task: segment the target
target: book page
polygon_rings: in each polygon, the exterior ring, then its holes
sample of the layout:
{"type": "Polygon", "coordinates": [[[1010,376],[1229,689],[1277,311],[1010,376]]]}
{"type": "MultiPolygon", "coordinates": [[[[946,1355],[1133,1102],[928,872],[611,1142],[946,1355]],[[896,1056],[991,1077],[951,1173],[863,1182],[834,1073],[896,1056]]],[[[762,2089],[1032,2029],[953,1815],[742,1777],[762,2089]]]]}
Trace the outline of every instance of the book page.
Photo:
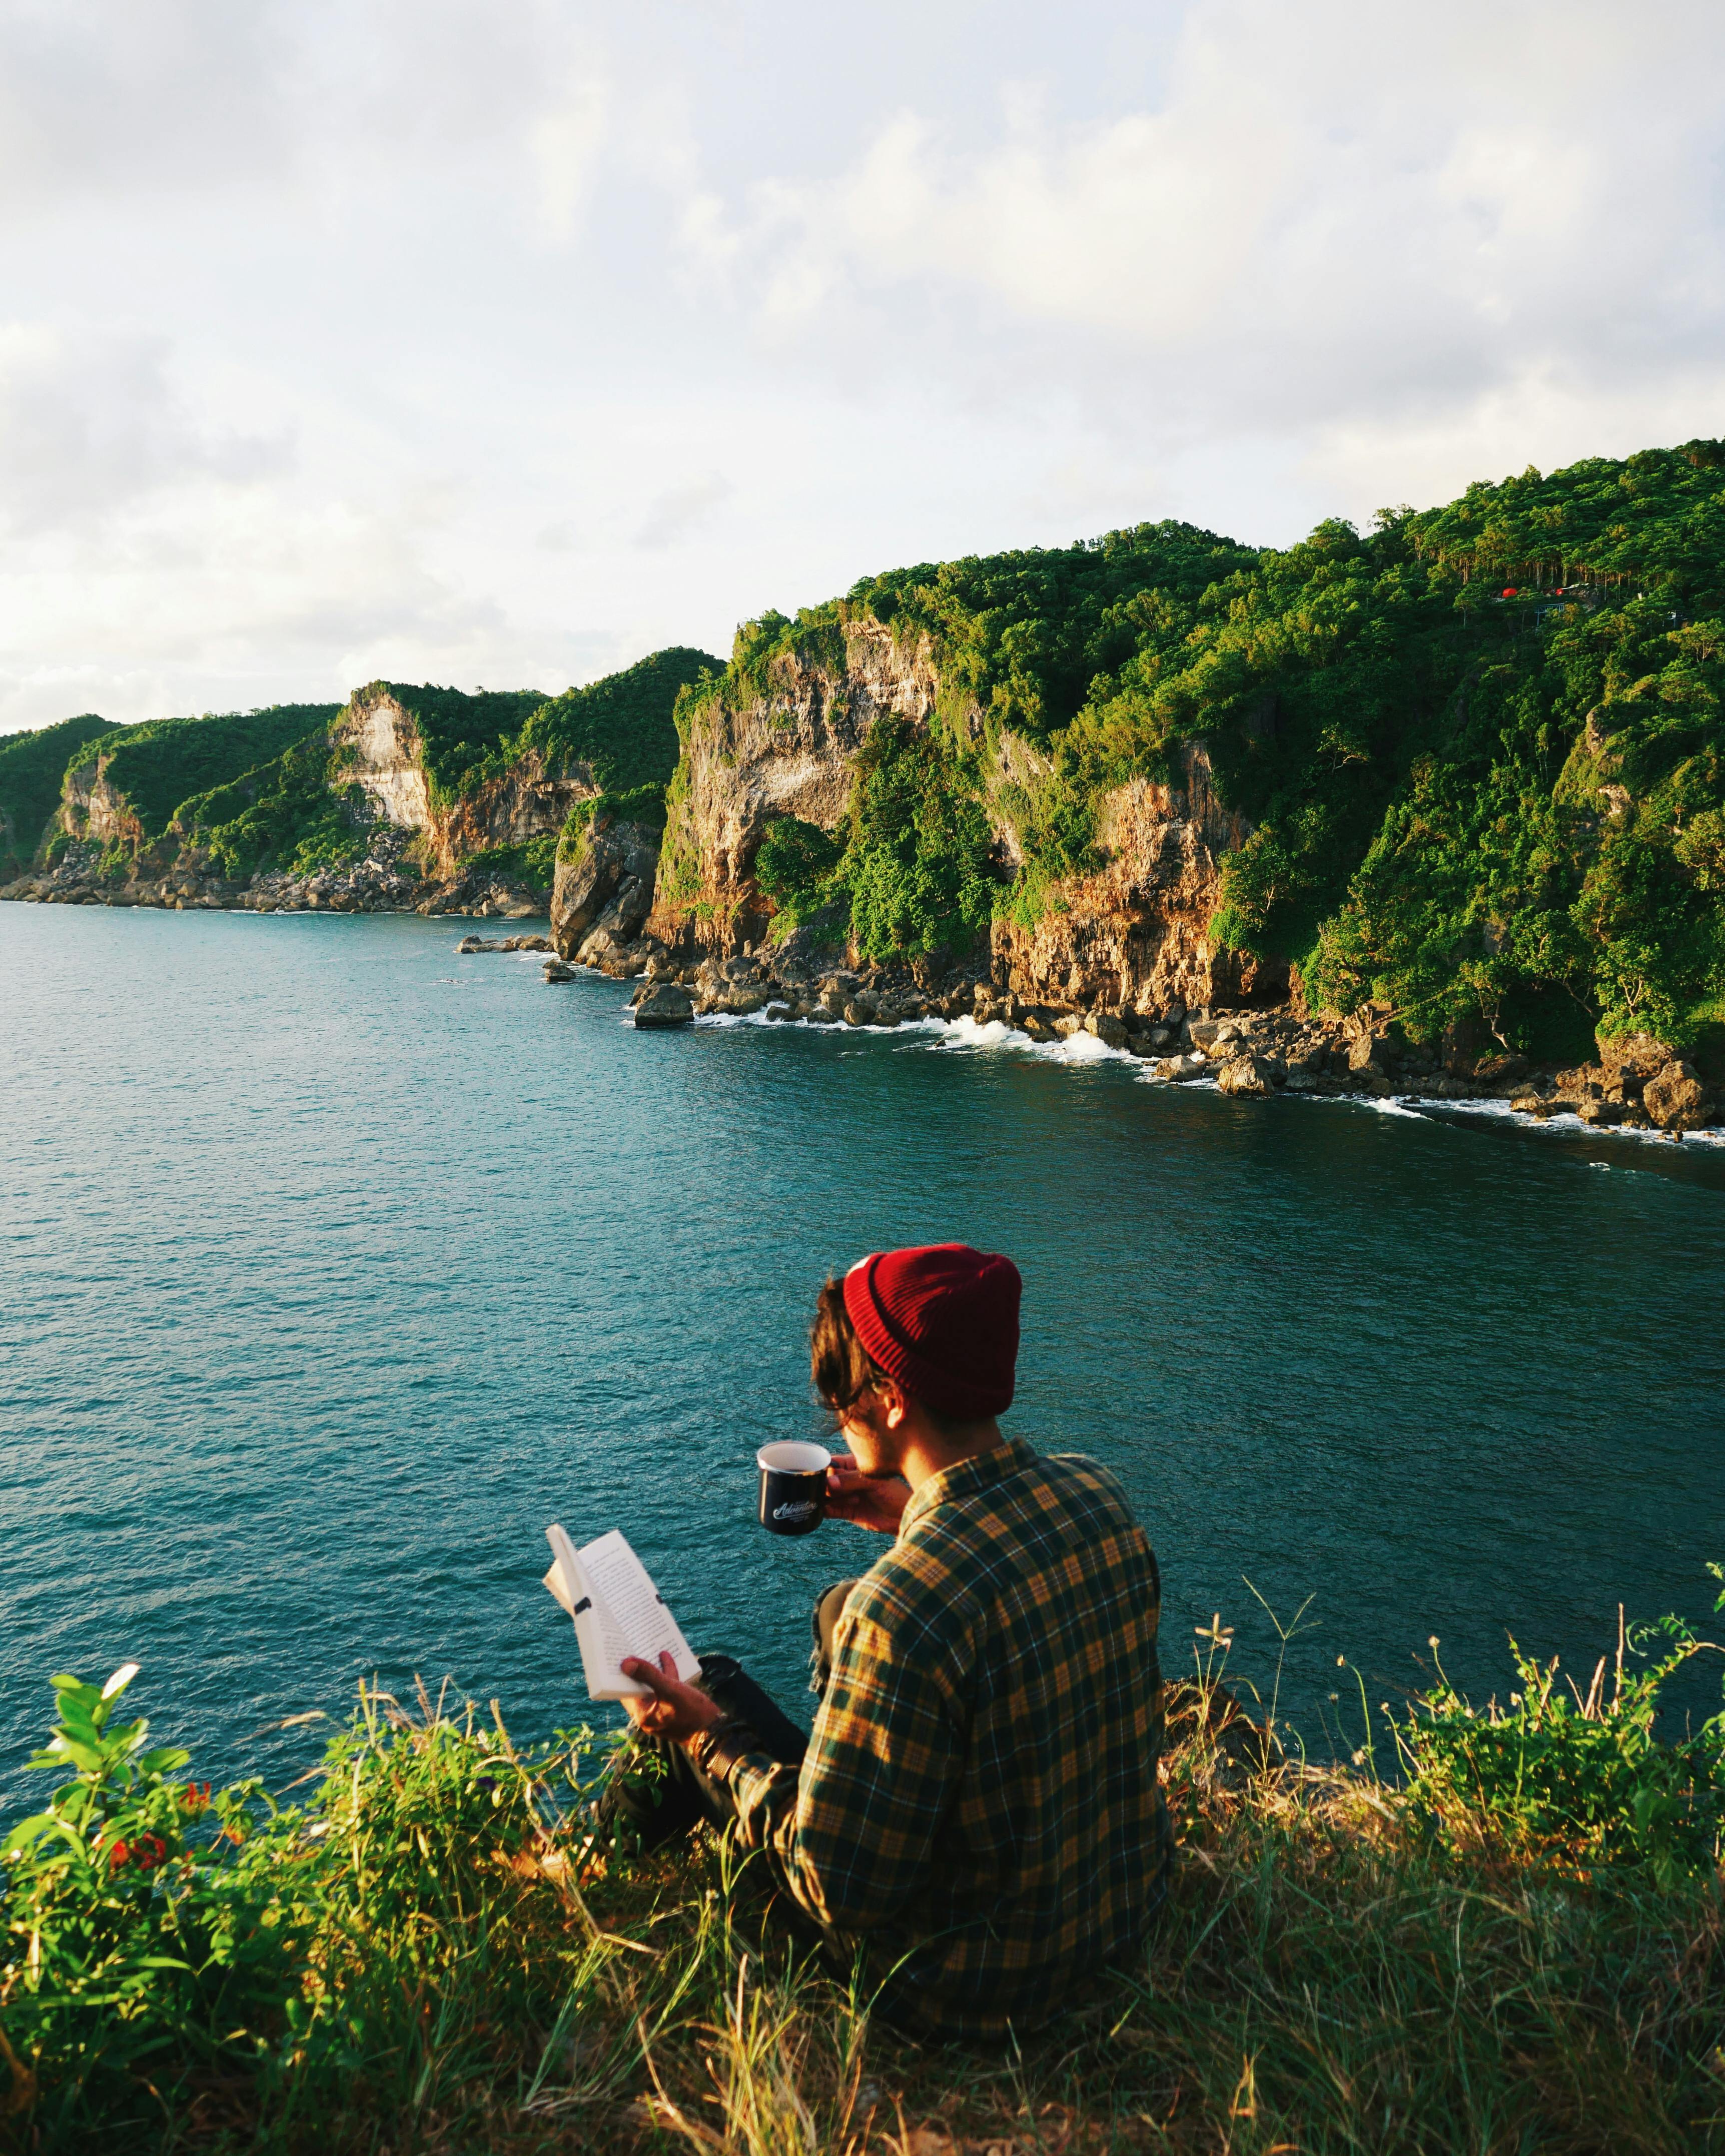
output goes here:
{"type": "Polygon", "coordinates": [[[620,1531],[614,1530],[582,1548],[578,1556],[593,1600],[600,1668],[589,1672],[589,1690],[594,1697],[638,1697],[645,1689],[622,1675],[620,1663],[626,1656],[657,1662],[661,1651],[671,1651],[679,1677],[691,1682],[700,1674],[698,1661],[642,1563],[620,1531]],[[603,1691],[592,1681],[594,1675],[603,1677],[603,1691]]]}
{"type": "Polygon", "coordinates": [[[614,1663],[608,1666],[601,1630],[601,1620],[596,1616],[592,1589],[579,1557],[561,1525],[549,1526],[546,1534],[554,1553],[554,1561],[542,1582],[572,1620],[590,1699],[619,1697],[618,1683],[622,1683],[632,1697],[642,1688],[620,1678],[614,1663]]]}

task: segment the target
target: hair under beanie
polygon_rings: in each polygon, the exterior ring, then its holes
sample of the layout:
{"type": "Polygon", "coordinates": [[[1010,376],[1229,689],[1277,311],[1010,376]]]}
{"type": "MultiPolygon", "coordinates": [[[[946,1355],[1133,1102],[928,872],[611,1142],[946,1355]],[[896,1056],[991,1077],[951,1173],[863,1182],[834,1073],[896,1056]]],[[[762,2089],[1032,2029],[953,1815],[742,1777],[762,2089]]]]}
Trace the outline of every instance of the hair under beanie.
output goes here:
{"type": "Polygon", "coordinates": [[[960,1421],[980,1420],[999,1414],[1012,1404],[1022,1282],[1017,1267],[1004,1255],[982,1253],[963,1244],[945,1244],[870,1255],[850,1270],[843,1283],[844,1305],[871,1361],[934,1413],[960,1421]]]}

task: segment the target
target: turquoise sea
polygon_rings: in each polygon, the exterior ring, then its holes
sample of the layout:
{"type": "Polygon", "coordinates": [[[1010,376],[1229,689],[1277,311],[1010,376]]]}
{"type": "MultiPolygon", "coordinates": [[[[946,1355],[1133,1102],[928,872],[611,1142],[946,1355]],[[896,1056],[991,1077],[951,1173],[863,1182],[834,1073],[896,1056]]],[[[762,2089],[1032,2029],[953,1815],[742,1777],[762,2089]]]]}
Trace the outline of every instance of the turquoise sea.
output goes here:
{"type": "Polygon", "coordinates": [[[569,1627],[539,1584],[552,1518],[578,1537],[624,1527],[697,1645],[734,1650],[800,1712],[810,1599],[879,1546],[847,1527],[783,1543],[754,1526],[752,1452],[763,1438],[821,1431],[807,1388],[805,1327],[819,1280],[875,1246],[958,1237],[1014,1256],[1027,1291],[1015,1432],[1106,1459],[1130,1486],[1163,1566],[1165,1663],[1178,1669],[1214,1611],[1236,1627],[1235,1665],[1267,1686],[1282,1625],[1307,1605],[1282,1695],[1315,1744],[1346,1655],[1378,1701],[1417,1683],[1434,1633],[1450,1673],[1481,1694],[1506,1686],[1505,1633],[1587,1671],[1630,1614],[1711,1608],[1706,1559],[1725,1558],[1725,1150],[1282,1099],[1265,1105],[1149,1085],[1124,1060],[1076,1064],[973,1034],[861,1034],[732,1022],[637,1036],[619,983],[542,984],[536,960],[454,955],[465,923],[406,917],[268,917],[5,906],[0,927],[0,1799],[16,1808],[18,1762],[49,1716],[49,1675],[144,1666],[134,1697],[216,1777],[256,1767],[284,1783],[316,1756],[321,1726],[266,1727],[314,1710],[343,1717],[359,1678],[454,1684],[531,1735],[587,1716],[569,1627]]]}

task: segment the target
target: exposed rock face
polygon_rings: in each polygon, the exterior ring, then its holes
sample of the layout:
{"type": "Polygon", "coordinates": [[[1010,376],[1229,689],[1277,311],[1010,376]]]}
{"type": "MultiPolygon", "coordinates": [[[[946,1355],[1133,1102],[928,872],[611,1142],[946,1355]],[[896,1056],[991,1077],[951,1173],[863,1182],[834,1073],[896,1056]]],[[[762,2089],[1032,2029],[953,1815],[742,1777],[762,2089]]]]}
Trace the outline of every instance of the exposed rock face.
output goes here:
{"type": "Polygon", "coordinates": [[[69,773],[63,788],[60,821],[66,832],[74,839],[88,840],[102,846],[121,843],[138,849],[146,843],[143,829],[127,799],[109,783],[106,775],[110,758],[99,753],[95,764],[81,766],[69,773]]]}
{"type": "Polygon", "coordinates": [[[1222,808],[1214,796],[1209,760],[1199,746],[1187,745],[1178,787],[1135,779],[1109,795],[1098,838],[1107,864],[1098,874],[1061,886],[1065,910],[1049,912],[1030,929],[997,921],[993,935],[996,978],[1026,998],[1156,1014],[1177,1003],[1196,1008],[1225,1001],[1278,1000],[1288,992],[1286,968],[1265,968],[1218,947],[1207,929],[1219,896],[1221,858],[1250,834],[1250,825],[1222,808]]]}
{"type": "MultiPolygon", "coordinates": [[[[850,798],[855,754],[875,720],[886,714],[928,725],[942,685],[927,639],[899,644],[890,626],[866,619],[846,624],[843,666],[790,657],[774,660],[769,690],[742,701],[722,693],[696,709],[665,839],[649,932],[668,945],[724,952],[760,942],[773,911],[752,880],[753,859],[769,822],[788,814],[831,831],[841,821],[850,798]]],[[[1107,798],[1098,838],[1106,866],[1060,886],[1060,904],[1029,930],[1000,921],[993,932],[994,983],[1031,1002],[1148,1013],[1235,999],[1273,1001],[1287,992],[1286,968],[1265,968],[1218,949],[1208,933],[1223,856],[1250,834],[1250,825],[1219,807],[1203,747],[1188,745],[1175,785],[1132,781],[1107,798]]],[[[994,793],[1035,774],[1041,757],[1030,744],[1008,732],[993,752],[989,783],[994,793]]],[[[993,816],[999,856],[1009,865],[1020,858],[1010,819],[998,808],[993,816]]],[[[944,716],[981,738],[982,713],[973,708],[944,716]]]]}
{"type": "Polygon", "coordinates": [[[565,959],[574,958],[592,933],[601,931],[621,947],[639,935],[651,910],[659,853],[656,834],[639,824],[608,820],[588,826],[575,859],[557,864],[551,912],[552,938],[558,954],[565,959]]]}
{"type": "Polygon", "coordinates": [[[515,762],[506,772],[488,782],[439,819],[433,833],[439,865],[447,874],[460,859],[491,848],[513,846],[560,830],[570,810],[578,800],[594,797],[601,790],[585,763],[575,766],[570,775],[560,778],[547,774],[542,755],[535,749],[515,762]]]}
{"type": "Polygon", "coordinates": [[[1644,1032],[1629,1035],[1599,1038],[1600,1063],[1607,1087],[1634,1086],[1635,1090],[1677,1058],[1676,1050],[1669,1045],[1644,1032]]]}
{"type": "Polygon", "coordinates": [[[418,727],[414,718],[388,692],[363,692],[354,698],[331,729],[331,743],[347,752],[351,778],[364,788],[382,820],[410,831],[431,832],[434,824],[418,727]]]}
{"type": "Polygon", "coordinates": [[[1645,1083],[1641,1096],[1647,1115],[1660,1129],[1679,1132],[1700,1127],[1709,1120],[1707,1091],[1694,1066],[1686,1061],[1673,1060],[1645,1083]]]}
{"type": "Polygon", "coordinates": [[[429,864],[439,876],[452,877],[462,859],[490,848],[516,845],[559,830],[574,803],[601,791],[588,767],[578,764],[566,778],[547,775],[542,756],[534,750],[451,807],[434,803],[424,762],[424,746],[416,719],[386,690],[373,688],[358,693],[331,727],[331,744],[346,753],[349,777],[364,788],[380,819],[400,828],[428,834],[429,864]]]}
{"type": "Polygon", "coordinates": [[[773,911],[752,880],[754,858],[768,824],[778,816],[792,815],[829,830],[839,824],[850,798],[853,757],[876,717],[887,713],[927,724],[940,684],[925,639],[902,649],[886,625],[867,620],[847,627],[843,669],[795,661],[777,661],[771,694],[738,704],[719,696],[698,706],[690,724],[686,757],[687,788],[672,804],[649,932],[671,944],[680,941],[720,952],[760,940],[773,911]]]}

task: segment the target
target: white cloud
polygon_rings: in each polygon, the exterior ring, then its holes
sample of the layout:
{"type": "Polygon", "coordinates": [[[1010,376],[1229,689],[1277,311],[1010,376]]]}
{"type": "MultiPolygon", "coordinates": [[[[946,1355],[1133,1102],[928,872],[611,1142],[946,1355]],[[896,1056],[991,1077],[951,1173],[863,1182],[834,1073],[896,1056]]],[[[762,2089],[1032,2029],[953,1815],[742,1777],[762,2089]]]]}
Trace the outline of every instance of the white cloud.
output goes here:
{"type": "Polygon", "coordinates": [[[40,322],[0,324],[0,526],[25,535],[73,531],[140,496],[192,481],[246,485],[285,470],[292,459],[285,434],[244,434],[203,424],[167,379],[168,343],[164,338],[63,329],[40,322]]]}
{"type": "Polygon", "coordinates": [[[542,111],[532,126],[528,137],[539,177],[541,218],[547,238],[566,245],[575,235],[593,187],[608,129],[608,85],[594,78],[572,80],[562,102],[542,111]]]}
{"type": "Polygon", "coordinates": [[[0,0],[0,726],[48,720],[94,701],[116,717],[345,690],[372,673],[557,686],[673,640],[725,649],[736,619],[817,600],[891,563],[1072,536],[1170,513],[1260,541],[1292,538],[1322,515],[1445,498],[1470,478],[1725,429],[1721,169],[1725,17],[1682,0],[1628,13],[1600,0],[1365,8],[1353,0],[1146,0],[1127,23],[1110,0],[883,0],[868,29],[779,0],[715,9],[682,0],[527,0],[484,11],[459,0],[0,0]]]}
{"type": "Polygon", "coordinates": [[[695,532],[710,524],[715,512],[731,498],[734,490],[723,475],[712,473],[665,490],[650,503],[635,531],[635,544],[647,550],[661,550],[685,542],[695,532]]]}

